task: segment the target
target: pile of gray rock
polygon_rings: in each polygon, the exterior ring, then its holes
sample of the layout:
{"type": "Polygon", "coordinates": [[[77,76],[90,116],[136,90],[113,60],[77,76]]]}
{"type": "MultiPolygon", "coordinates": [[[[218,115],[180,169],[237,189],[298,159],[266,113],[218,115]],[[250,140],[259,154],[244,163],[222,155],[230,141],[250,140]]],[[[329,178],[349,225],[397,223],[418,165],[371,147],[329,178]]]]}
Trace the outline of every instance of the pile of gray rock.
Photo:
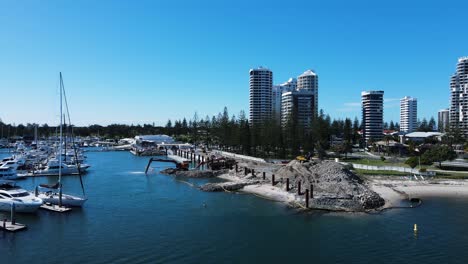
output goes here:
{"type": "Polygon", "coordinates": [[[239,190],[248,185],[256,184],[260,182],[258,181],[246,180],[248,181],[237,182],[233,182],[213,183],[208,183],[201,186],[200,188],[202,191],[211,192],[233,191],[235,191],[239,190]]]}
{"type": "Polygon", "coordinates": [[[283,178],[283,182],[288,177],[291,186],[297,186],[299,181],[301,182],[302,190],[309,189],[313,186],[313,191],[314,197],[309,202],[310,207],[321,209],[333,210],[356,211],[362,211],[379,208],[385,204],[385,200],[365,185],[364,181],[348,169],[342,164],[331,161],[318,161],[302,162],[295,160],[276,171],[277,178],[283,178]]]}
{"type": "Polygon", "coordinates": [[[180,176],[192,178],[213,178],[228,172],[228,170],[215,170],[217,171],[209,170],[197,170],[197,169],[185,171],[184,170],[180,170],[173,168],[169,168],[161,171],[160,173],[163,174],[167,175],[180,176]]]}

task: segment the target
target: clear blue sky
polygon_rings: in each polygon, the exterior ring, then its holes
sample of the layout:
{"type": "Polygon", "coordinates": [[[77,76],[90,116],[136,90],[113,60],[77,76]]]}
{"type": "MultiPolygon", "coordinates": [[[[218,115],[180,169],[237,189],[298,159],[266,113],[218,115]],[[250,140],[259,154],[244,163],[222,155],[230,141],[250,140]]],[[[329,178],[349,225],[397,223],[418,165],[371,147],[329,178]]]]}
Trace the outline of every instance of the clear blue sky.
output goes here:
{"type": "Polygon", "coordinates": [[[79,125],[119,123],[148,123],[165,124],[167,120],[193,116],[196,110],[201,117],[215,114],[227,106],[231,113],[237,114],[242,109],[248,113],[248,70],[261,64],[273,70],[275,83],[280,83],[300,74],[307,69],[314,69],[319,75],[319,106],[334,118],[360,116],[360,91],[375,89],[385,91],[385,119],[399,121],[399,98],[406,95],[419,98],[419,117],[436,116],[438,110],[449,105],[449,77],[454,72],[458,56],[468,56],[468,21],[466,17],[468,1],[247,1],[46,1],[0,1],[0,118],[7,123],[58,123],[58,72],[62,70],[71,108],[72,120],[79,125]]]}

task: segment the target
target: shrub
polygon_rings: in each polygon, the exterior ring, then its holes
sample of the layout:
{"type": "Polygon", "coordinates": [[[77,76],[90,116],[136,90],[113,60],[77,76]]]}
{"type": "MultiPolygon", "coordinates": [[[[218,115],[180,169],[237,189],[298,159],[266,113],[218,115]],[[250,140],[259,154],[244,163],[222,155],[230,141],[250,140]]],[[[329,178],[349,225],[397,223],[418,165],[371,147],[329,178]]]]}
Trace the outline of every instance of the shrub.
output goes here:
{"type": "Polygon", "coordinates": [[[412,157],[408,158],[405,162],[405,164],[406,164],[412,168],[415,168],[418,164],[419,162],[418,157],[412,157]]]}

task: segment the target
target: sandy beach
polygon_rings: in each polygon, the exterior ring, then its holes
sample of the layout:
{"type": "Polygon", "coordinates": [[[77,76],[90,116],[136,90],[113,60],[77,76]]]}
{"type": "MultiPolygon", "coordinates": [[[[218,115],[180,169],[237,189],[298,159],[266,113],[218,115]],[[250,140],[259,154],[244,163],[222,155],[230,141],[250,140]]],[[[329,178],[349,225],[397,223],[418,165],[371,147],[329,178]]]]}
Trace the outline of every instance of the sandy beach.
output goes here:
{"type": "MultiPolygon", "coordinates": [[[[277,186],[272,186],[271,183],[266,183],[262,184],[257,184],[249,185],[244,187],[239,191],[252,194],[268,199],[280,202],[284,202],[287,203],[296,201],[296,197],[294,194],[287,192],[282,188],[277,186]]],[[[223,174],[217,177],[232,182],[241,182],[244,181],[240,178],[231,174],[223,174]]]]}
{"type": "Polygon", "coordinates": [[[391,207],[396,205],[402,199],[413,198],[436,197],[468,197],[468,180],[454,180],[432,179],[415,181],[417,180],[410,180],[400,177],[392,179],[388,177],[368,177],[368,183],[372,190],[373,190],[383,197],[386,201],[386,205],[383,207],[391,207]]]}

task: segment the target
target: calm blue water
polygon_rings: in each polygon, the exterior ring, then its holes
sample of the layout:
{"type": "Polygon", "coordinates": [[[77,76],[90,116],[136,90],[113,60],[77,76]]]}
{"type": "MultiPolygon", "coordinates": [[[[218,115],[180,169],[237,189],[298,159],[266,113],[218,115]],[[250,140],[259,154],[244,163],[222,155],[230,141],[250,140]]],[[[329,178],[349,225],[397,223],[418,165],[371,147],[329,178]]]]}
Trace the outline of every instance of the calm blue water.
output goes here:
{"type": "MultiPolygon", "coordinates": [[[[92,166],[84,179],[89,200],[84,208],[75,210],[67,215],[41,211],[34,215],[18,215],[18,221],[28,225],[28,230],[17,233],[0,233],[0,263],[243,263],[290,263],[294,261],[305,261],[317,263],[468,263],[468,202],[464,199],[426,199],[420,208],[394,210],[376,215],[361,214],[321,213],[300,214],[284,205],[248,195],[225,193],[205,193],[177,181],[173,177],[160,175],[154,172],[146,177],[143,172],[148,158],[138,158],[126,152],[88,152],[88,161],[92,166]],[[416,237],[413,232],[413,223],[418,223],[419,231],[416,237]]],[[[66,193],[80,194],[79,179],[74,176],[66,176],[63,180],[66,193]]],[[[47,182],[53,183],[55,179],[31,178],[18,182],[23,188],[32,189],[37,184],[47,182]]],[[[154,163],[158,170],[172,165],[154,163]]],[[[200,184],[207,180],[181,179],[200,184]]]]}

